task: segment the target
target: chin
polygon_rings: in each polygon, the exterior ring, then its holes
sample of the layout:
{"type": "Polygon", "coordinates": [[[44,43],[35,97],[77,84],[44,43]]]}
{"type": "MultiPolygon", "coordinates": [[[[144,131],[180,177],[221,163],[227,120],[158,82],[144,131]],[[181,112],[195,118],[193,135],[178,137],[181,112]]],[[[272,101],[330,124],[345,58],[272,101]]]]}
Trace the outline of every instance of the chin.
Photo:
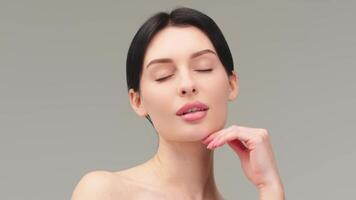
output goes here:
{"type": "Polygon", "coordinates": [[[207,123],[206,125],[199,127],[198,131],[195,126],[192,130],[186,131],[184,133],[185,139],[193,142],[194,141],[200,141],[208,136],[213,133],[217,131],[218,131],[224,127],[224,125],[218,124],[216,122],[214,123],[207,123]]]}
{"type": "Polygon", "coordinates": [[[166,119],[160,123],[157,123],[156,130],[164,139],[183,142],[185,141],[188,142],[202,141],[201,140],[211,134],[224,128],[226,118],[221,117],[221,113],[219,113],[220,116],[213,117],[209,117],[199,123],[195,123],[189,124],[185,122],[181,123],[167,123],[175,120],[168,120],[166,119]],[[163,125],[161,126],[157,124],[163,125]]]}

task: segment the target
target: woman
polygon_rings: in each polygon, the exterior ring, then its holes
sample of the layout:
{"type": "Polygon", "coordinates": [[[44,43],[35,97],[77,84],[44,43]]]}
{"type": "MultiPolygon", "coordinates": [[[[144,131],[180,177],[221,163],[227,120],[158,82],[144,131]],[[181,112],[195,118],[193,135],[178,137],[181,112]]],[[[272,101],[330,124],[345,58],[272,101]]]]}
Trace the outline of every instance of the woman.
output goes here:
{"type": "Polygon", "coordinates": [[[257,188],[261,199],[284,199],[284,189],[277,168],[267,130],[260,128],[252,128],[234,125],[224,129],[227,115],[228,102],[233,100],[239,95],[239,86],[237,76],[234,71],[233,60],[227,43],[221,31],[212,19],[199,11],[193,9],[181,7],[174,10],[170,13],[161,12],[154,15],[143,24],[134,37],[128,52],[127,63],[127,81],[129,98],[133,109],[139,116],[147,118],[156,131],[159,139],[159,146],[155,155],[148,161],[137,166],[117,172],[99,171],[94,171],[85,175],[78,184],[72,196],[72,200],[117,199],[197,199],[212,200],[223,199],[215,183],[213,168],[213,150],[227,143],[240,159],[241,166],[246,176],[257,188]]]}

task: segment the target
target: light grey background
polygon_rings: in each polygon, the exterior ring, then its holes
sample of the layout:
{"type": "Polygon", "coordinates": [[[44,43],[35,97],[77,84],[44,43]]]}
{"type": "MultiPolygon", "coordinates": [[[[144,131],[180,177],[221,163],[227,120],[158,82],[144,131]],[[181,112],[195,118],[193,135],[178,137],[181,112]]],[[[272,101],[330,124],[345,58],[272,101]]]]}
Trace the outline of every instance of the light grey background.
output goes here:
{"type": "MultiPolygon", "coordinates": [[[[304,1],[227,1],[223,2],[193,1],[153,1],[148,4],[133,0],[127,2],[115,1],[8,1],[0,0],[0,196],[1,200],[20,199],[69,199],[76,184],[85,173],[95,170],[115,171],[134,166],[147,160],[155,153],[157,142],[155,132],[146,119],[137,117],[130,106],[126,90],[125,64],[127,51],[134,34],[145,20],[155,12],[169,10],[176,6],[188,6],[199,10],[212,17],[223,31],[234,57],[236,71],[239,75],[241,91],[240,95],[230,106],[227,126],[234,124],[268,129],[288,199],[351,199],[355,197],[355,119],[356,85],[355,54],[356,50],[355,1],[318,0],[304,1]]],[[[223,195],[228,199],[258,199],[257,189],[245,178],[236,155],[227,145],[215,151],[216,180],[223,195]]]]}

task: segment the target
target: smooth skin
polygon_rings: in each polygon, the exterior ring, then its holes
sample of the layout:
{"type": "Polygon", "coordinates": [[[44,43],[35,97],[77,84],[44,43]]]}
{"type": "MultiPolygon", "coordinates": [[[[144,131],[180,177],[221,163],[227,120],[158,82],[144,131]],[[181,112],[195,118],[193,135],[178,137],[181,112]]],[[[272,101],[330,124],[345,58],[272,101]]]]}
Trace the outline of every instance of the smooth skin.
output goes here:
{"type": "Polygon", "coordinates": [[[242,126],[232,125],[230,127],[214,133],[210,135],[202,141],[210,149],[215,149],[224,145],[228,144],[240,158],[241,166],[245,175],[256,187],[260,192],[260,199],[284,199],[284,189],[277,167],[276,162],[270,141],[268,132],[266,129],[256,128],[251,128],[242,126]]]}
{"type": "Polygon", "coordinates": [[[234,71],[232,75],[228,76],[216,53],[215,49],[208,37],[196,27],[189,26],[187,27],[167,27],[157,33],[148,46],[144,59],[142,76],[140,80],[141,93],[129,89],[130,103],[134,111],[141,117],[150,116],[159,139],[159,144],[156,154],[150,159],[144,163],[131,168],[115,172],[101,171],[94,171],[87,174],[79,181],[72,195],[72,200],[92,200],[141,199],[148,200],[152,199],[187,200],[220,200],[224,199],[215,183],[213,159],[215,149],[226,144],[230,146],[240,160],[241,166],[248,180],[252,182],[258,190],[261,200],[284,200],[284,190],[273,153],[267,129],[253,128],[235,125],[224,128],[228,110],[228,102],[233,100],[239,95],[239,87],[237,75],[234,71]],[[185,121],[175,114],[178,109],[187,102],[192,102],[198,100],[209,106],[206,117],[194,123],[185,121]],[[158,58],[171,58],[170,62],[158,63],[148,66],[151,61],[158,58]],[[193,58],[192,54],[208,50],[193,58]]]}

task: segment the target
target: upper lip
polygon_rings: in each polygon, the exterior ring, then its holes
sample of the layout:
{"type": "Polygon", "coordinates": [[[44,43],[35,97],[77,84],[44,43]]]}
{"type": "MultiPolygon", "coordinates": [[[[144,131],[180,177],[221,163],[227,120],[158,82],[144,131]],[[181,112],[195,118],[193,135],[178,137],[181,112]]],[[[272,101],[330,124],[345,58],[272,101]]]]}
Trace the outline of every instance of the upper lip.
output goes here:
{"type": "Polygon", "coordinates": [[[198,101],[194,101],[196,102],[188,103],[186,104],[179,109],[176,113],[176,115],[180,116],[181,115],[189,110],[189,109],[194,108],[198,108],[206,110],[210,108],[209,107],[203,103],[202,103],[198,101]]]}

